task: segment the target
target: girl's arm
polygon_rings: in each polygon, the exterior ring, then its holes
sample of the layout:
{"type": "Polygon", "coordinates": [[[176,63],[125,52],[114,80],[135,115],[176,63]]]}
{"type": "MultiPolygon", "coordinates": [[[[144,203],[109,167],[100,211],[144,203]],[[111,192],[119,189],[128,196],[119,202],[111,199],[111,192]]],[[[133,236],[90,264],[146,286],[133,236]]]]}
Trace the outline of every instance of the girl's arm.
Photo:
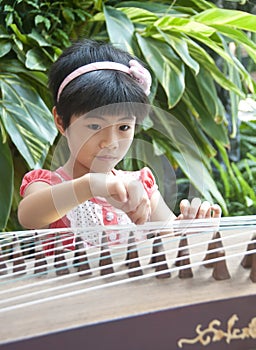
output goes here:
{"type": "Polygon", "coordinates": [[[29,229],[36,229],[49,226],[51,223],[63,217],[69,211],[76,206],[93,197],[97,196],[101,196],[107,199],[110,198],[119,205],[123,205],[127,200],[127,191],[124,183],[115,177],[109,176],[102,174],[87,174],[79,178],[68,181],[52,186],[43,182],[37,182],[31,183],[27,188],[23,200],[20,202],[18,210],[18,217],[22,226],[29,229]]]}
{"type": "Polygon", "coordinates": [[[170,209],[165,202],[162,196],[159,191],[160,190],[156,190],[152,195],[150,199],[151,207],[151,214],[150,221],[171,221],[176,219],[175,215],[170,209]]]}

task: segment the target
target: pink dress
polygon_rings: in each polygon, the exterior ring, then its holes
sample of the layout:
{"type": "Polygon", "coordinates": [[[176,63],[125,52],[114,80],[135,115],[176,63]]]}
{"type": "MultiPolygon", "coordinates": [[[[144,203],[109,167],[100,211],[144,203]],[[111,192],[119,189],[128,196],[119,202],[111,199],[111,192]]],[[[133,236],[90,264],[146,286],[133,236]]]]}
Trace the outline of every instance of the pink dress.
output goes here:
{"type": "MultiPolygon", "coordinates": [[[[60,228],[71,227],[82,228],[90,226],[105,225],[120,225],[132,223],[130,219],[126,214],[126,213],[111,206],[104,198],[96,197],[86,201],[72,210],[60,219],[50,224],[50,228],[60,228]]],[[[52,171],[41,169],[32,170],[24,176],[20,189],[21,196],[24,196],[27,187],[34,182],[44,182],[50,185],[55,185],[72,179],[63,171],[63,169],[59,167],[56,171],[52,171]]],[[[157,189],[156,181],[150,169],[146,167],[138,171],[130,171],[114,170],[112,171],[115,176],[128,177],[139,180],[143,185],[149,198],[150,198],[157,189]]],[[[98,245],[99,237],[94,233],[88,233],[86,239],[87,243],[90,245],[98,245]]],[[[122,238],[113,233],[108,235],[108,241],[114,243],[115,242],[122,243],[122,238]]],[[[64,242],[65,247],[72,249],[73,247],[73,234],[71,237],[64,242]]],[[[50,245],[47,245],[46,249],[50,249],[51,244],[48,242],[50,245]]]]}

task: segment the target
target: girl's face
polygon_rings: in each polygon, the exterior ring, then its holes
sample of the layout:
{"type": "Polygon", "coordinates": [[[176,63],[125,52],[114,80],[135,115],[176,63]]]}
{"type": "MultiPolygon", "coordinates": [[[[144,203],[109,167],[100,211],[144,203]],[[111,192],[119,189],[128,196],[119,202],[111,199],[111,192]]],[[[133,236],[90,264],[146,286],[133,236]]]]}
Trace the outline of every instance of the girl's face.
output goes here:
{"type": "Polygon", "coordinates": [[[72,116],[70,125],[66,131],[65,134],[67,138],[73,163],[77,173],[80,175],[90,172],[100,172],[106,173],[111,171],[119,161],[121,161],[127,152],[131,144],[134,137],[135,123],[136,117],[118,116],[108,116],[97,115],[91,112],[83,116],[72,116]]]}

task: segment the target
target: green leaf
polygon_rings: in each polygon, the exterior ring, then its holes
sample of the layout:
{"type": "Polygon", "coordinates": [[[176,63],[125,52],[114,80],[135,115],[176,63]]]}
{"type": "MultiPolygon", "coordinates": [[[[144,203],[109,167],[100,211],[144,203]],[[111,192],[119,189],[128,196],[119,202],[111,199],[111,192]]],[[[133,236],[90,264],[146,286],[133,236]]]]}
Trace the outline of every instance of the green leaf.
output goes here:
{"type": "Polygon", "coordinates": [[[93,1],[94,5],[94,8],[99,11],[103,10],[102,9],[102,0],[95,0],[93,1]]]}
{"type": "Polygon", "coordinates": [[[14,42],[17,47],[18,50],[24,55],[23,49],[24,47],[22,41],[21,41],[15,36],[12,37],[14,42]]]}
{"type": "Polygon", "coordinates": [[[8,73],[6,72],[18,74],[21,73],[26,76],[30,78],[38,83],[48,89],[48,79],[46,74],[42,72],[36,71],[32,71],[27,69],[17,60],[11,59],[13,60],[5,59],[1,59],[1,68],[3,72],[8,73]]]}
{"type": "Polygon", "coordinates": [[[106,23],[107,29],[109,36],[110,40],[114,45],[131,53],[135,52],[134,51],[134,45],[133,41],[134,27],[132,23],[125,14],[109,6],[103,6],[106,23]]]}
{"type": "Polygon", "coordinates": [[[216,6],[210,2],[206,0],[185,0],[186,6],[192,7],[192,8],[196,6],[200,9],[203,10],[205,10],[216,6]]]}
{"type": "Polygon", "coordinates": [[[0,206],[0,230],[4,229],[7,223],[11,208],[13,191],[13,182],[14,172],[11,152],[6,141],[4,144],[1,133],[0,134],[0,165],[1,170],[0,193],[0,199],[1,197],[0,206]]]}
{"type": "Polygon", "coordinates": [[[171,112],[184,126],[189,131],[191,136],[193,140],[196,140],[197,145],[201,151],[201,155],[205,164],[209,170],[211,169],[210,164],[210,158],[216,156],[216,150],[211,143],[210,139],[205,133],[201,126],[198,111],[193,119],[192,110],[190,106],[193,105],[189,98],[187,93],[185,92],[183,96],[181,101],[176,105],[174,109],[171,110],[171,112]]]}
{"type": "Polygon", "coordinates": [[[226,90],[232,90],[242,98],[245,98],[245,95],[242,90],[241,90],[220,71],[212,57],[201,47],[195,42],[191,41],[189,43],[189,49],[192,57],[203,67],[210,73],[215,81],[226,90]]]}
{"type": "MultiPolygon", "coordinates": [[[[230,128],[231,132],[230,133],[230,138],[234,138],[237,137],[237,132],[238,132],[237,128],[237,124],[238,108],[240,100],[239,96],[236,94],[231,90],[229,93],[230,97],[230,106],[231,104],[230,111],[232,124],[232,128],[230,128]]],[[[231,66],[232,67],[227,67],[229,68],[229,72],[230,78],[241,90],[242,88],[240,78],[238,72],[231,66]]]]}
{"type": "Polygon", "coordinates": [[[133,23],[146,24],[151,24],[158,19],[158,16],[154,13],[143,9],[138,7],[124,7],[120,8],[121,11],[126,14],[126,15],[133,23]]]}
{"type": "Polygon", "coordinates": [[[191,74],[187,79],[191,78],[190,79],[190,86],[194,86],[194,89],[191,88],[187,90],[188,96],[194,107],[197,111],[199,115],[199,122],[201,126],[208,136],[213,137],[214,134],[214,139],[219,141],[226,146],[229,144],[226,131],[227,125],[226,127],[224,116],[224,109],[221,114],[217,113],[220,111],[219,100],[216,93],[214,95],[215,89],[207,88],[204,84],[211,81],[207,79],[207,75],[200,71],[199,75],[193,79],[191,74]],[[211,91],[213,96],[211,96],[211,91]],[[205,83],[204,78],[206,81],[205,83]]]}
{"type": "Polygon", "coordinates": [[[48,43],[42,35],[41,35],[33,28],[31,32],[31,33],[28,34],[28,37],[34,41],[40,46],[42,47],[43,45],[43,47],[47,46],[51,46],[49,42],[48,43]]]}
{"type": "Polygon", "coordinates": [[[0,57],[2,57],[9,53],[12,48],[12,45],[10,41],[4,40],[0,40],[0,57]]]}
{"type": "Polygon", "coordinates": [[[200,67],[197,61],[194,60],[191,56],[189,52],[188,45],[186,41],[183,36],[178,34],[179,33],[174,33],[173,35],[169,35],[164,33],[160,30],[159,31],[166,42],[173,48],[176,53],[182,60],[185,64],[193,70],[194,70],[195,74],[198,74],[200,67]]]}
{"type": "Polygon", "coordinates": [[[204,36],[199,33],[195,34],[196,33],[190,33],[190,37],[191,35],[195,40],[200,42],[204,45],[205,45],[215,52],[221,57],[228,63],[233,65],[235,64],[233,59],[232,56],[230,56],[222,46],[221,43],[221,37],[219,38],[219,42],[213,40],[204,36]]]}
{"type": "Polygon", "coordinates": [[[249,31],[256,32],[256,25],[255,27],[256,20],[256,16],[242,11],[234,10],[230,10],[217,8],[213,8],[205,11],[194,16],[193,15],[193,19],[203,24],[212,26],[219,25],[223,25],[231,27],[249,31]]]}
{"type": "Polygon", "coordinates": [[[46,29],[49,30],[51,26],[51,23],[49,19],[41,15],[37,15],[35,18],[35,25],[37,26],[39,24],[43,23],[46,29]]]}
{"type": "Polygon", "coordinates": [[[30,168],[35,168],[43,165],[44,160],[50,146],[53,142],[57,134],[51,113],[35,90],[24,80],[14,75],[8,75],[2,74],[1,76],[0,85],[2,93],[2,99],[1,103],[2,111],[2,121],[10,137],[20,153],[27,162],[30,168]]]}
{"type": "Polygon", "coordinates": [[[13,22],[13,13],[8,13],[5,18],[5,22],[7,27],[11,25],[13,22]]]}
{"type": "Polygon", "coordinates": [[[65,7],[62,11],[62,14],[64,18],[68,23],[72,23],[74,21],[75,17],[73,11],[69,8],[65,7]]]}
{"type": "Polygon", "coordinates": [[[154,154],[158,156],[160,156],[164,154],[165,154],[166,150],[165,149],[161,144],[159,141],[160,140],[153,139],[152,142],[153,147],[154,151],[154,154]]]}
{"type": "Polygon", "coordinates": [[[256,202],[256,198],[255,193],[253,189],[244,178],[243,174],[241,172],[238,168],[235,163],[232,163],[231,165],[234,172],[238,181],[239,181],[241,188],[241,190],[243,194],[243,196],[249,195],[251,199],[255,202],[256,202]]]}
{"type": "Polygon", "coordinates": [[[46,58],[42,50],[38,48],[31,48],[26,54],[26,61],[25,63],[27,68],[32,70],[36,70],[45,71],[47,70],[49,66],[49,62],[46,58]]]}
{"type": "Polygon", "coordinates": [[[212,116],[214,118],[219,118],[222,114],[225,111],[222,109],[220,114],[219,101],[219,99],[213,79],[209,72],[202,67],[201,66],[200,72],[198,75],[194,77],[193,82],[194,83],[190,84],[191,89],[189,90],[193,93],[196,90],[195,88],[193,92],[192,86],[193,86],[197,85],[200,95],[199,99],[201,97],[205,107],[212,116]]]}
{"type": "Polygon", "coordinates": [[[137,34],[137,39],[144,56],[150,67],[163,87],[167,96],[168,100],[169,107],[175,106],[180,99],[184,91],[185,87],[185,74],[184,65],[180,59],[168,45],[164,43],[154,39],[150,38],[144,38],[137,34]]]}
{"type": "Polygon", "coordinates": [[[142,14],[142,16],[146,13],[151,13],[151,16],[156,16],[156,14],[158,18],[168,13],[173,13],[171,14],[180,13],[177,10],[168,4],[152,2],[150,1],[145,2],[137,1],[126,1],[122,2],[118,2],[117,7],[121,7],[122,9],[126,7],[128,8],[128,12],[131,8],[132,10],[134,9],[138,12],[142,14]]]}
{"type": "Polygon", "coordinates": [[[234,28],[218,25],[214,25],[212,26],[218,30],[218,32],[219,32],[229,38],[230,38],[239,44],[244,46],[247,52],[250,52],[255,61],[256,59],[256,43],[249,39],[248,35],[247,35],[243,32],[234,28]]]}
{"type": "Polygon", "coordinates": [[[15,25],[17,24],[11,24],[10,26],[13,31],[17,37],[19,41],[23,43],[24,44],[28,44],[28,40],[27,35],[21,33],[17,26],[15,25]]]}
{"type": "Polygon", "coordinates": [[[204,37],[211,37],[216,31],[216,29],[201,23],[194,21],[189,18],[179,18],[171,16],[165,16],[160,19],[154,23],[154,26],[165,32],[171,32],[175,31],[179,33],[186,33],[189,35],[199,35],[199,34],[204,37]]]}
{"type": "Polygon", "coordinates": [[[218,159],[212,158],[212,162],[217,170],[219,171],[220,177],[223,183],[224,189],[225,192],[221,194],[223,194],[223,195],[226,199],[230,198],[231,186],[231,182],[228,174],[225,168],[221,163],[216,160],[218,159]]]}

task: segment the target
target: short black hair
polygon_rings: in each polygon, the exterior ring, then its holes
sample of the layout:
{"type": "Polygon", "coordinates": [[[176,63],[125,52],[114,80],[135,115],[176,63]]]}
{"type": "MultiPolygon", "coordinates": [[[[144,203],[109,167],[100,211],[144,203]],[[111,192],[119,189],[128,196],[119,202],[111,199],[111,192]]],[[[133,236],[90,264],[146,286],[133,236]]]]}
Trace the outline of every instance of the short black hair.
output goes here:
{"type": "Polygon", "coordinates": [[[115,47],[109,43],[99,42],[88,39],[84,39],[74,43],[62,53],[52,66],[49,73],[49,86],[52,92],[57,112],[62,119],[64,128],[68,127],[70,123],[70,119],[72,115],[78,116],[89,112],[103,106],[110,106],[113,114],[115,110],[118,114],[122,113],[136,116],[137,121],[143,119],[148,113],[146,105],[149,105],[149,101],[145,93],[139,83],[130,75],[120,71],[110,70],[102,70],[90,72],[82,75],[71,81],[63,90],[58,101],[57,98],[58,90],[65,77],[78,68],[89,63],[104,61],[111,61],[120,63],[129,66],[129,61],[133,59],[138,59],[127,52],[115,47]]]}

